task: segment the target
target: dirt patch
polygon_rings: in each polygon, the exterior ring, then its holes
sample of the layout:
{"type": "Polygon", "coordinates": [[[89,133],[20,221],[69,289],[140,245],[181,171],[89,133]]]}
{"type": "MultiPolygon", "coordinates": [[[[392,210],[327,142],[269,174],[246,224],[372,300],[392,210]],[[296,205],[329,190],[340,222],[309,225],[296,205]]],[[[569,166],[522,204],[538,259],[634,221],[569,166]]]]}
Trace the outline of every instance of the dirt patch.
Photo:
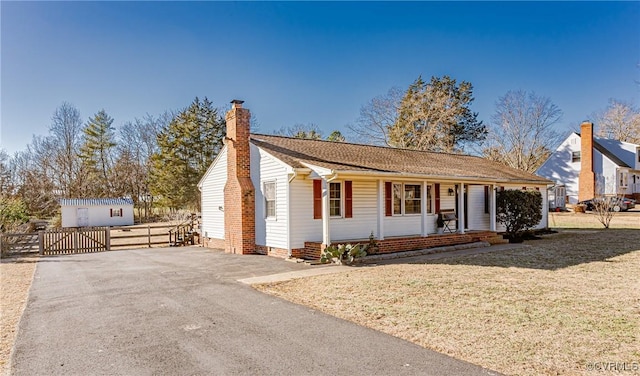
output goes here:
{"type": "Polygon", "coordinates": [[[9,374],[9,367],[11,351],[15,340],[19,321],[25,306],[32,281],[37,261],[37,256],[27,256],[23,257],[13,257],[5,258],[0,260],[0,274],[1,278],[0,301],[0,371],[4,374],[9,374]]]}
{"type": "Polygon", "coordinates": [[[401,264],[355,269],[351,272],[255,286],[260,290],[322,311],[479,365],[512,375],[571,375],[588,374],[605,362],[626,364],[625,374],[640,374],[640,281],[637,277],[640,264],[640,231],[626,230],[590,231],[552,234],[541,240],[526,241],[527,246],[517,250],[430,261],[423,264],[401,264]]]}

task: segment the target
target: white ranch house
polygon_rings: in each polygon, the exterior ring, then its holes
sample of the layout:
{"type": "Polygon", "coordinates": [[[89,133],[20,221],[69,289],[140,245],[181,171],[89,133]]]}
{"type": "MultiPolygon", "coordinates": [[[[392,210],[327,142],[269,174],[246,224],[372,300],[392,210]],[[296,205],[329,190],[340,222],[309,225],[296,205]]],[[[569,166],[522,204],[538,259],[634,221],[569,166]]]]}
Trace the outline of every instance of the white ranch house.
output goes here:
{"type": "Polygon", "coordinates": [[[84,199],[72,198],[64,198],[60,199],[61,211],[62,227],[83,227],[106,226],[113,226],[134,225],[134,204],[132,198],[88,198],[84,199]]]}
{"type": "Polygon", "coordinates": [[[547,187],[552,183],[543,178],[474,156],[416,151],[364,145],[292,138],[249,133],[249,110],[243,109],[240,101],[235,101],[227,116],[227,131],[226,144],[199,183],[202,194],[202,234],[205,246],[220,248],[237,253],[261,253],[285,257],[290,256],[316,258],[320,256],[320,249],[326,245],[348,242],[366,242],[371,234],[380,242],[382,253],[477,241],[491,237],[500,229],[495,220],[495,191],[502,189],[528,189],[540,191],[543,196],[543,218],[536,228],[547,228],[547,187]],[[450,224],[452,233],[437,235],[436,218],[439,211],[454,212],[458,220],[450,224]]]}

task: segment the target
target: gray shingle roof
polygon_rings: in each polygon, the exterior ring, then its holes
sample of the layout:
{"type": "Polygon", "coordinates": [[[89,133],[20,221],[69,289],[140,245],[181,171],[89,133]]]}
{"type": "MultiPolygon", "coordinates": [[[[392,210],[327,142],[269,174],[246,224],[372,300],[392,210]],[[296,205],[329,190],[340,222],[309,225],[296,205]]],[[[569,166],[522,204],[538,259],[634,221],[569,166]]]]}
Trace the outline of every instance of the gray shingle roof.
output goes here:
{"type": "Polygon", "coordinates": [[[294,168],[304,168],[306,163],[341,172],[366,172],[384,174],[414,175],[465,180],[484,180],[488,181],[548,184],[553,183],[541,177],[475,156],[419,151],[376,146],[303,139],[257,134],[251,134],[251,142],[294,168]]]}
{"type": "Polygon", "coordinates": [[[132,205],[134,204],[132,198],[127,197],[123,198],[63,198],[59,200],[61,206],[121,206],[132,205]]]}

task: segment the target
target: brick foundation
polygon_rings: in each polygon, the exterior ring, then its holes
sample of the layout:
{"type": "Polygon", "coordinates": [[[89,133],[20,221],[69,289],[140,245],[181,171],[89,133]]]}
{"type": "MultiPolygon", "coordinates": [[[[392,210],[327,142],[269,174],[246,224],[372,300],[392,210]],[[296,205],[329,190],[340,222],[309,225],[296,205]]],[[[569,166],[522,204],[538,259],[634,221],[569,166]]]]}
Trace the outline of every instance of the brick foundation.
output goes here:
{"type": "MultiPolygon", "coordinates": [[[[496,232],[488,231],[479,231],[462,234],[447,234],[431,235],[427,237],[407,237],[389,238],[378,242],[378,250],[375,254],[391,253],[431,248],[445,246],[471,243],[481,241],[487,241],[496,236],[496,232]]],[[[305,248],[301,258],[310,259],[319,259],[321,255],[322,242],[305,242],[305,248]]],[[[331,244],[343,244],[348,243],[365,245],[369,243],[368,238],[363,240],[337,241],[331,244]]]]}

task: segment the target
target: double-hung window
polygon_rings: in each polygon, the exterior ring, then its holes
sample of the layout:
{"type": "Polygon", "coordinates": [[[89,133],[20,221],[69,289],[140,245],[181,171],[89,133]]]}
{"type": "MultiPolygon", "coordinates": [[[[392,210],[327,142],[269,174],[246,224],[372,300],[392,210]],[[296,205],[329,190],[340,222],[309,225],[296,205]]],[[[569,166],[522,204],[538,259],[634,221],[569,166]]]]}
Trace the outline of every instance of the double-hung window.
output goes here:
{"type": "Polygon", "coordinates": [[[421,197],[422,199],[421,188],[422,188],[420,184],[404,184],[404,214],[421,214],[421,197]]]}
{"type": "Polygon", "coordinates": [[[264,185],[265,210],[265,218],[276,218],[276,182],[265,182],[264,185]]]}
{"type": "Polygon", "coordinates": [[[582,161],[581,160],[581,152],[579,151],[573,151],[571,157],[571,162],[573,163],[582,161]]]}
{"type": "Polygon", "coordinates": [[[341,210],[342,193],[341,190],[341,183],[337,182],[331,182],[329,185],[329,202],[330,216],[334,217],[338,217],[342,215],[341,210]]]}
{"type": "MultiPolygon", "coordinates": [[[[393,191],[393,215],[402,215],[421,214],[422,196],[422,184],[411,184],[407,183],[403,184],[399,183],[393,183],[392,187],[393,191]]],[[[428,213],[431,209],[431,200],[428,198],[428,213]]],[[[430,188],[428,191],[428,197],[430,194],[430,188]]]]}

